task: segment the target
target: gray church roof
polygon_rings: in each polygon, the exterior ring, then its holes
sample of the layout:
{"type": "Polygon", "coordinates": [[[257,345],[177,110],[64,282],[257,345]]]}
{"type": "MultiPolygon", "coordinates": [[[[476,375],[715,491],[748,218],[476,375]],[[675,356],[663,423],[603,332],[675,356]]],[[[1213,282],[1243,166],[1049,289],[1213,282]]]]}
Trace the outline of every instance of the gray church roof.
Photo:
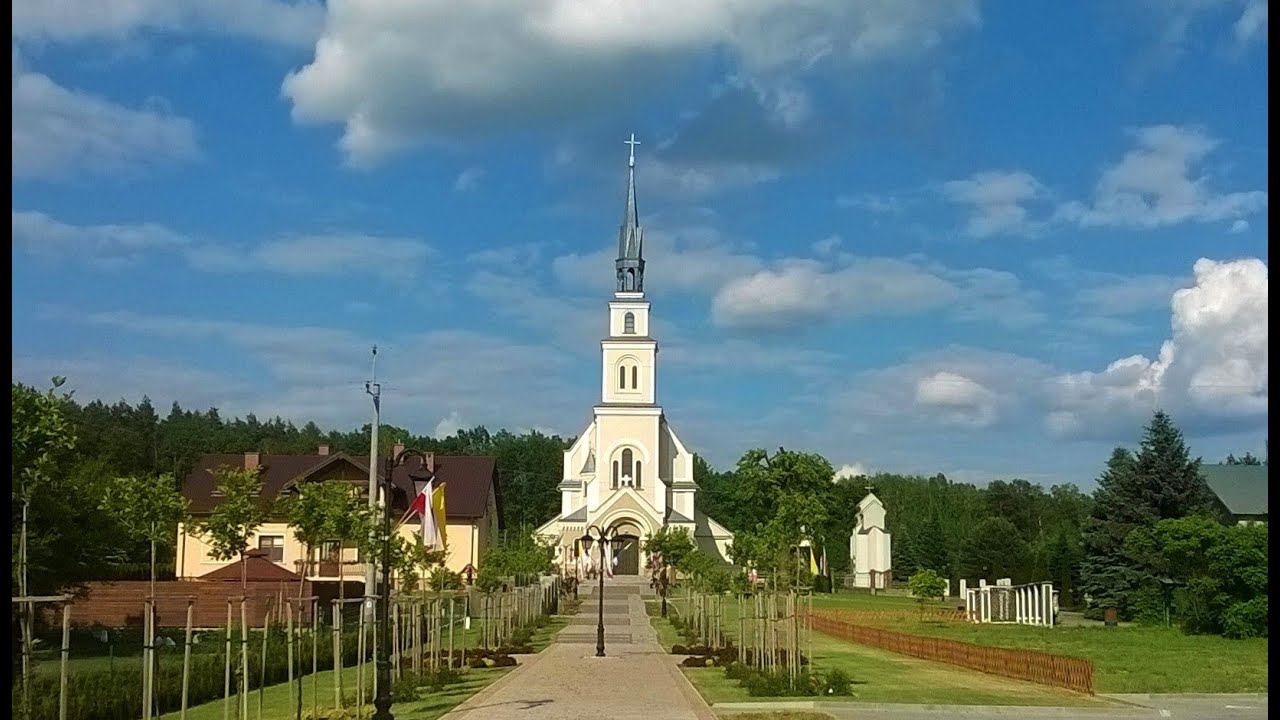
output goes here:
{"type": "Polygon", "coordinates": [[[587,519],[587,508],[583,506],[571,513],[562,517],[561,522],[585,522],[587,519]]]}
{"type": "Polygon", "coordinates": [[[1268,513],[1268,465],[1243,465],[1207,464],[1200,467],[1200,473],[1205,479],[1209,487],[1232,515],[1264,515],[1268,513]]]}
{"type": "Polygon", "coordinates": [[[670,523],[693,523],[694,521],[684,516],[672,508],[669,507],[666,515],[665,522],[670,523]]]}

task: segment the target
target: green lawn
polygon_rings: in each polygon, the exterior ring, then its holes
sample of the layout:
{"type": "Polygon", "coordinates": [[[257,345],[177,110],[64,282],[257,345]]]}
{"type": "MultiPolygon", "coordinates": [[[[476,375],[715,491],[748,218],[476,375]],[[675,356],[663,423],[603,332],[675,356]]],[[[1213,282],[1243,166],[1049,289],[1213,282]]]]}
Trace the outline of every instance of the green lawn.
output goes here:
{"type": "MultiPolygon", "coordinates": [[[[417,700],[410,702],[397,702],[392,709],[396,717],[417,720],[433,720],[440,717],[481,689],[507,673],[511,668],[467,669],[462,681],[448,686],[439,693],[425,693],[417,700]]],[[[295,717],[288,685],[283,683],[267,687],[262,693],[263,713],[258,713],[259,691],[252,691],[249,700],[249,720],[288,720],[295,717]]],[[[304,714],[310,711],[316,697],[321,708],[332,707],[334,700],[334,672],[330,670],[303,677],[304,714]]],[[[567,624],[568,618],[561,616],[550,617],[547,625],[535,631],[530,644],[538,652],[549,646],[555,633],[567,624]]],[[[188,709],[187,720],[223,720],[223,700],[216,700],[188,709]]],[[[345,694],[354,695],[357,681],[357,668],[350,667],[343,669],[342,684],[345,694]]],[[[177,720],[180,714],[175,712],[163,716],[162,720],[177,720]]],[[[468,633],[468,647],[473,647],[478,638],[468,633]]],[[[374,671],[371,664],[366,670],[366,682],[371,682],[369,674],[374,671]]],[[[85,662],[99,658],[84,658],[85,662]]]]}
{"type": "Polygon", "coordinates": [[[1050,653],[1089,658],[1094,662],[1095,689],[1102,693],[1256,693],[1268,691],[1268,639],[1231,640],[1217,636],[1188,635],[1177,629],[1141,626],[1110,628],[1104,626],[1043,628],[1014,625],[915,622],[894,624],[893,629],[915,634],[951,638],[984,645],[1041,650],[1050,653]]]}
{"type": "MultiPolygon", "coordinates": [[[[420,699],[410,702],[397,702],[392,709],[397,718],[412,718],[416,720],[434,720],[440,717],[484,687],[502,677],[510,668],[469,669],[462,681],[448,686],[442,692],[425,694],[420,699]]],[[[249,720],[288,720],[295,717],[294,709],[291,704],[289,688],[284,683],[265,688],[262,700],[262,714],[258,710],[258,691],[252,692],[249,699],[249,720]]],[[[321,708],[333,707],[333,671],[319,672],[317,678],[304,677],[303,707],[304,715],[312,710],[315,687],[313,682],[318,680],[318,703],[321,708]]],[[[188,709],[187,720],[222,720],[224,709],[223,700],[217,700],[188,709]]],[[[343,687],[349,693],[354,691],[356,680],[356,668],[346,668],[343,672],[343,687]]],[[[179,712],[163,715],[161,720],[178,720],[179,712]]],[[[232,717],[236,713],[233,704],[232,717]]]]}
{"type": "MultiPolygon", "coordinates": [[[[1056,706],[1095,706],[1103,704],[1100,700],[1064,690],[1001,678],[944,664],[920,660],[857,645],[816,633],[813,638],[814,668],[819,671],[840,668],[855,680],[854,698],[830,698],[834,700],[891,703],[1056,706]]],[[[759,701],[770,698],[751,697],[737,682],[726,677],[723,668],[682,668],[692,683],[709,703],[759,701]]],[[[680,638],[670,623],[660,618],[652,618],[661,642],[668,648],[680,638]]],[[[780,700],[812,699],[808,698],[776,698],[780,700]]]]}
{"type": "MultiPolygon", "coordinates": [[[[1040,628],[1031,626],[936,622],[922,622],[906,611],[901,618],[878,622],[882,627],[912,634],[951,638],[984,645],[1041,650],[1045,652],[1092,659],[1095,670],[1095,689],[1101,693],[1248,693],[1268,691],[1268,643],[1267,639],[1231,640],[1216,636],[1187,635],[1176,629],[1135,625],[1110,628],[1098,624],[1070,627],[1040,628]]],[[[914,598],[853,592],[815,595],[813,603],[816,609],[906,610],[920,606],[914,598]]],[[[926,607],[954,609],[960,602],[953,597],[944,602],[928,602],[926,607]]],[[[737,604],[725,602],[726,615],[734,615],[737,604]]],[[[736,629],[730,620],[730,634],[736,629]]]]}

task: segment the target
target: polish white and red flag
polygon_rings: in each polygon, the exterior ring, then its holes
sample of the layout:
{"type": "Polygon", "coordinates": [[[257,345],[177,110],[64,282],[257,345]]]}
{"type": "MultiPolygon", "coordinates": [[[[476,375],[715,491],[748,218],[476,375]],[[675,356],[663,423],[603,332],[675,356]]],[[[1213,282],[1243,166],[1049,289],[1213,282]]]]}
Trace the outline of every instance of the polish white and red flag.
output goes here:
{"type": "Polygon", "coordinates": [[[420,519],[421,535],[424,550],[430,551],[444,547],[443,539],[434,510],[435,503],[432,502],[435,491],[435,480],[430,480],[422,491],[414,499],[401,522],[409,522],[415,515],[420,519]]]}

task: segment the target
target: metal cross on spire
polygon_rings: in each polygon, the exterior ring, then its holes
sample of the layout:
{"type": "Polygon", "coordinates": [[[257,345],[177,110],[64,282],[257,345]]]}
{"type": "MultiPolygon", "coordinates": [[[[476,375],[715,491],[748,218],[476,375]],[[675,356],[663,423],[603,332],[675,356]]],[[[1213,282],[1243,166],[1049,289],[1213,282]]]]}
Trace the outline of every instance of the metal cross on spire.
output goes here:
{"type": "Polygon", "coordinates": [[[623,141],[630,146],[629,167],[634,168],[635,164],[635,146],[641,143],[635,139],[635,134],[631,132],[629,140],[623,141]]]}

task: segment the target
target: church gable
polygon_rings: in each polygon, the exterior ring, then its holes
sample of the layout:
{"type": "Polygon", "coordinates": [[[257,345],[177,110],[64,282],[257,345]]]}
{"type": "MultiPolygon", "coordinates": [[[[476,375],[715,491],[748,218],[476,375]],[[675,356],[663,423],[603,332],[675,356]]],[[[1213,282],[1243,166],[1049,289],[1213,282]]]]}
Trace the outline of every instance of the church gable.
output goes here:
{"type": "Polygon", "coordinates": [[[618,513],[629,513],[652,522],[662,523],[655,508],[647,502],[634,491],[629,489],[624,489],[613,494],[594,514],[598,519],[618,513]]]}

